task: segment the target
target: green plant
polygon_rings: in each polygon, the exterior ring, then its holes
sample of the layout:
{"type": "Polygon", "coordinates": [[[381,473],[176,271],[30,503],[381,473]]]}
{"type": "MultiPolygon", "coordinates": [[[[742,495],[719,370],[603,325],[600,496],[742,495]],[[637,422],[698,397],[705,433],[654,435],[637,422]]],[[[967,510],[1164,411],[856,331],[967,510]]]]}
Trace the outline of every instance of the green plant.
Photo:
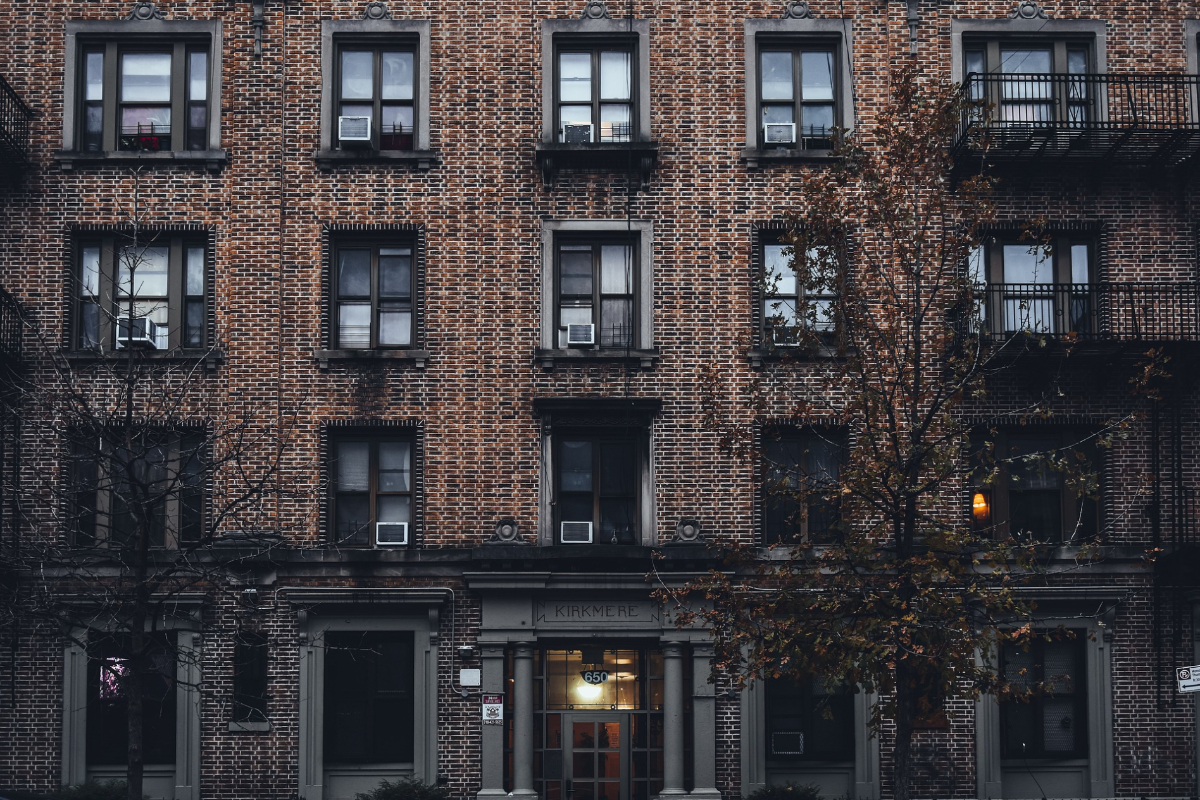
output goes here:
{"type": "Polygon", "coordinates": [[[368,793],[357,793],[354,800],[448,800],[450,795],[447,789],[440,786],[427,784],[416,778],[405,778],[394,782],[383,780],[377,788],[368,793]]]}
{"type": "Polygon", "coordinates": [[[821,800],[820,788],[812,784],[802,784],[798,785],[790,782],[784,784],[768,785],[756,790],[748,795],[744,800],[821,800]]]}
{"type": "Polygon", "coordinates": [[[65,787],[52,795],[53,800],[125,800],[127,793],[127,785],[125,781],[103,782],[92,780],[83,784],[65,787]]]}

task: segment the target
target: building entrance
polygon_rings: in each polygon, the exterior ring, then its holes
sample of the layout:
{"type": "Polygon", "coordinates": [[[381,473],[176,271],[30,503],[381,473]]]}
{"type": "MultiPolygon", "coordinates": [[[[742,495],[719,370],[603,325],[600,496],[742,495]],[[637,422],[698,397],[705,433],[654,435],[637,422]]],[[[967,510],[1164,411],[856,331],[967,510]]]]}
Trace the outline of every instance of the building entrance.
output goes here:
{"type": "Polygon", "coordinates": [[[564,744],[564,775],[567,800],[630,800],[629,783],[630,761],[630,715],[621,713],[595,714],[564,714],[564,722],[568,735],[564,744]]]}

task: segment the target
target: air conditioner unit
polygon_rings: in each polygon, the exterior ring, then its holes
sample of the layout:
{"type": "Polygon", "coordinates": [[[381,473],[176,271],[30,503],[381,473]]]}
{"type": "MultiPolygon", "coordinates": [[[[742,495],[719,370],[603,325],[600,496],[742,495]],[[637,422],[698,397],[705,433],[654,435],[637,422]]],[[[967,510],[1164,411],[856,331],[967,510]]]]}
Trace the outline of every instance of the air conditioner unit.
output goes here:
{"type": "Polygon", "coordinates": [[[369,142],[371,138],[371,116],[338,116],[338,138],[342,141],[350,141],[369,142]]]}
{"type": "Polygon", "coordinates": [[[593,140],[593,125],[590,123],[578,123],[574,124],[565,124],[563,130],[565,143],[591,143],[593,140]]]}
{"type": "Polygon", "coordinates": [[[764,125],[764,143],[767,145],[790,144],[795,144],[796,140],[796,127],[795,123],[768,123],[764,125]]]}
{"type": "Polygon", "coordinates": [[[770,330],[772,343],[777,347],[795,347],[799,345],[796,329],[792,326],[784,325],[771,326],[770,330]]]}
{"type": "Polygon", "coordinates": [[[158,349],[158,324],[147,318],[138,318],[120,317],[118,321],[118,325],[116,346],[121,349],[127,345],[135,348],[152,349],[158,349]]]}
{"type": "Polygon", "coordinates": [[[561,522],[561,542],[567,544],[576,543],[592,543],[592,522],[561,522]]]}
{"type": "Polygon", "coordinates": [[[408,522],[376,522],[376,542],[378,546],[400,546],[408,544],[408,522]]]}
{"type": "Polygon", "coordinates": [[[566,326],[568,346],[595,345],[595,325],[591,324],[572,324],[566,326]]]}

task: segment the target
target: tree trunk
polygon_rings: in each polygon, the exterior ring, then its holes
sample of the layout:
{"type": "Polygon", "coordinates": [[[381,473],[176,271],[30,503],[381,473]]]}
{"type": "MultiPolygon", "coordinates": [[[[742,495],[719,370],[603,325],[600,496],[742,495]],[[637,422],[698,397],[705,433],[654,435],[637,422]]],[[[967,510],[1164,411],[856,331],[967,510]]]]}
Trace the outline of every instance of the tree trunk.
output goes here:
{"type": "Polygon", "coordinates": [[[127,800],[142,800],[144,776],[143,705],[145,690],[145,671],[147,667],[146,636],[142,628],[142,614],[135,614],[135,624],[130,637],[131,651],[127,669],[123,679],[127,702],[128,753],[127,766],[127,800]]]}
{"type": "Polygon", "coordinates": [[[912,766],[911,756],[913,729],[916,707],[913,681],[916,677],[901,660],[896,667],[896,735],[893,751],[893,788],[895,800],[909,800],[912,766]]]}

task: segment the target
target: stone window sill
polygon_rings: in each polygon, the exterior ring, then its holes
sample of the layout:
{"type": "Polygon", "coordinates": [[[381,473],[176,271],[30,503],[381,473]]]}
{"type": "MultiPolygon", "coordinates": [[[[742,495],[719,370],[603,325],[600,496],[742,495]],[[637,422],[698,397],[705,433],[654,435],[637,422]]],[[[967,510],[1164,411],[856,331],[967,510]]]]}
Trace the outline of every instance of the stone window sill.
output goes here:
{"type": "MultiPolygon", "coordinates": [[[[205,350],[188,350],[184,349],[166,350],[137,350],[135,360],[142,362],[173,363],[192,363],[203,361],[206,370],[213,370],[225,361],[225,352],[217,347],[205,350]]],[[[74,350],[66,354],[71,362],[80,364],[106,362],[119,363],[126,358],[126,350],[74,350]]]]}
{"type": "Polygon", "coordinates": [[[245,733],[258,732],[270,732],[272,728],[270,721],[262,720],[264,721],[230,721],[226,729],[230,732],[241,732],[245,733]]]}
{"type": "Polygon", "coordinates": [[[228,155],[226,150],[209,150],[205,151],[159,151],[149,152],[115,151],[90,152],[76,151],[59,151],[54,155],[62,170],[69,171],[80,168],[105,167],[116,165],[160,166],[203,167],[210,172],[217,172],[228,163],[228,155]]]}
{"type": "Polygon", "coordinates": [[[535,351],[535,358],[545,370],[553,369],[557,363],[589,363],[602,362],[635,364],[644,369],[651,369],[662,356],[657,349],[635,349],[613,348],[581,349],[548,349],[540,348],[535,351]]]}
{"type": "Polygon", "coordinates": [[[621,173],[631,171],[637,176],[641,190],[646,190],[658,159],[659,147],[655,142],[593,143],[576,144],[575,143],[538,143],[535,149],[544,184],[548,187],[554,186],[563,171],[621,173]]]}
{"type": "Polygon", "coordinates": [[[827,163],[837,159],[832,150],[823,149],[819,150],[773,149],[746,148],[741,151],[741,160],[745,162],[748,168],[756,168],[775,164],[792,163],[827,163]]]}
{"type": "Polygon", "coordinates": [[[318,168],[324,171],[329,171],[337,167],[367,164],[389,164],[393,165],[410,164],[415,166],[419,171],[426,172],[438,163],[438,153],[432,150],[391,151],[362,149],[364,150],[320,150],[314,155],[318,168]]]}
{"type": "Polygon", "coordinates": [[[313,354],[322,369],[328,369],[331,364],[366,363],[396,363],[411,362],[419,369],[424,369],[431,355],[430,351],[413,349],[332,349],[328,350],[315,350],[313,354]]]}

